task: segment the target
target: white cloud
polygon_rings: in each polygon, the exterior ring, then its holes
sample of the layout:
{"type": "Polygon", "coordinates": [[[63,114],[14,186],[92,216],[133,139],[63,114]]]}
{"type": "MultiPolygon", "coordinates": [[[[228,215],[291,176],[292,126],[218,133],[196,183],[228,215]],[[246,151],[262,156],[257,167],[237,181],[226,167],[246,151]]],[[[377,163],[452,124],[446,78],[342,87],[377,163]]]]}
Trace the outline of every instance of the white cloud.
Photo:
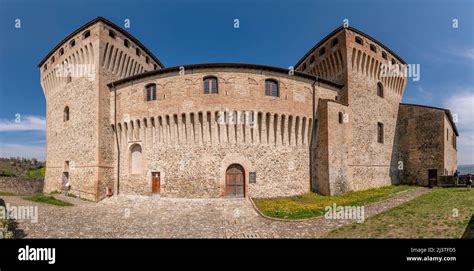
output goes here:
{"type": "Polygon", "coordinates": [[[35,116],[27,115],[25,116],[20,116],[19,118],[10,120],[8,119],[0,119],[0,132],[19,131],[46,131],[46,121],[44,117],[40,116],[35,116]]]}
{"type": "Polygon", "coordinates": [[[459,94],[451,96],[445,103],[445,107],[451,110],[452,113],[457,120],[456,125],[458,129],[460,135],[458,139],[458,164],[474,164],[474,90],[467,91],[463,91],[459,94]]]}
{"type": "Polygon", "coordinates": [[[45,160],[45,148],[44,146],[32,145],[12,144],[0,143],[0,157],[14,157],[31,158],[35,158],[39,160],[45,160]]]}

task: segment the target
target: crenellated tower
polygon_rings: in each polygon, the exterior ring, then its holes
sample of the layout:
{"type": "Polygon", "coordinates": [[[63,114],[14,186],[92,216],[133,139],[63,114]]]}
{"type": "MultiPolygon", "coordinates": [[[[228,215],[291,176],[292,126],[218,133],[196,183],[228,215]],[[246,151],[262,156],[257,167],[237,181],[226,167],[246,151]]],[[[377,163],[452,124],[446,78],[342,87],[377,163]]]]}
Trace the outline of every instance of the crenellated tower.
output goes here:
{"type": "Polygon", "coordinates": [[[102,199],[108,193],[113,193],[114,188],[115,170],[114,136],[110,123],[113,123],[113,107],[108,83],[133,75],[163,68],[161,62],[145,47],[136,39],[120,27],[102,17],[98,17],[82,26],[64,39],[39,63],[41,83],[46,99],[47,112],[46,117],[47,132],[45,192],[67,190],[81,197],[96,201],[102,199]]]}

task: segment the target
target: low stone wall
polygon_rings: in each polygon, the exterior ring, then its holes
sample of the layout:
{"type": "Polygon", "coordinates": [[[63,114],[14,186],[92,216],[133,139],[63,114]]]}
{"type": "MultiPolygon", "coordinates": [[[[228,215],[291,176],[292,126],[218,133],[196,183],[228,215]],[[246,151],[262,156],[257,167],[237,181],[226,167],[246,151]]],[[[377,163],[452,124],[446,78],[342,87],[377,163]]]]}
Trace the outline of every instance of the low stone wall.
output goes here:
{"type": "Polygon", "coordinates": [[[22,177],[0,177],[0,192],[7,192],[19,195],[25,195],[39,193],[43,193],[43,189],[44,179],[30,179],[22,177]]]}

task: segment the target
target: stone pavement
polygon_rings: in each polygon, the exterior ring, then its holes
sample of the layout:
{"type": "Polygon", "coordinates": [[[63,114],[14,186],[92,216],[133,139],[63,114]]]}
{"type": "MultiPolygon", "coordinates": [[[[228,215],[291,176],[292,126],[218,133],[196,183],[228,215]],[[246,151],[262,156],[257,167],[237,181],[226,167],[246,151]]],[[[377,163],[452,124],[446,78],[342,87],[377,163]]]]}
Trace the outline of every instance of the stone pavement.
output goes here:
{"type": "MultiPolygon", "coordinates": [[[[27,201],[18,196],[2,196],[6,203],[14,206],[39,205],[39,216],[37,224],[29,221],[18,221],[18,227],[23,230],[27,238],[313,238],[324,237],[326,233],[335,228],[355,222],[354,220],[332,220],[321,217],[312,219],[296,221],[282,221],[270,219],[263,217],[255,211],[250,201],[246,199],[182,199],[124,195],[112,197],[97,203],[66,197],[60,195],[55,197],[71,202],[76,205],[69,207],[61,207],[27,201]]],[[[430,190],[422,188],[417,189],[399,194],[383,201],[371,204],[365,207],[365,218],[375,215],[412,199],[430,190]]]]}

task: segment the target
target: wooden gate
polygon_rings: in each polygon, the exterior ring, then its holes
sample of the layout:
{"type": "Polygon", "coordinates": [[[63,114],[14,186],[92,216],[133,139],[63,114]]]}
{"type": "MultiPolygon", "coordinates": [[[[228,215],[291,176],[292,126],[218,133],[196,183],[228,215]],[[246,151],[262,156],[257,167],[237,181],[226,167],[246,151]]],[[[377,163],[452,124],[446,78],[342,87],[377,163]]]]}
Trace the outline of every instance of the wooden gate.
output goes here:
{"type": "Polygon", "coordinates": [[[160,194],[160,172],[152,172],[152,194],[160,194]]]}
{"type": "Polygon", "coordinates": [[[242,166],[238,164],[231,164],[233,165],[229,166],[226,172],[226,178],[225,197],[235,198],[238,197],[245,197],[245,174],[244,170],[242,166]]]}

